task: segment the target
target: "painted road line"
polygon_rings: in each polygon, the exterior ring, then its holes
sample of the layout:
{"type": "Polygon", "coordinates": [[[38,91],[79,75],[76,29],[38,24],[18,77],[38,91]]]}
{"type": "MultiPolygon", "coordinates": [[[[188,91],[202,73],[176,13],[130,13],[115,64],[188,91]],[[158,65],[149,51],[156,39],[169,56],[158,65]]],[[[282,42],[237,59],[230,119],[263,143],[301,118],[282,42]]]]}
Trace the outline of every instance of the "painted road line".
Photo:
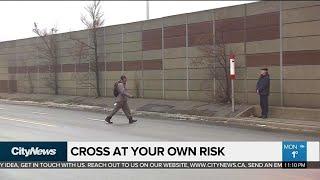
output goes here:
{"type": "Polygon", "coordinates": [[[34,125],[38,125],[50,127],[57,127],[57,126],[50,124],[42,123],[28,120],[15,118],[6,117],[0,116],[0,119],[6,120],[19,122],[32,124],[34,125]]]}
{"type": "Polygon", "coordinates": [[[38,112],[31,112],[34,114],[44,115],[48,115],[48,113],[38,112]]]}
{"type": "Polygon", "coordinates": [[[94,121],[99,121],[104,122],[106,121],[102,119],[88,118],[87,119],[87,120],[94,121]]]}

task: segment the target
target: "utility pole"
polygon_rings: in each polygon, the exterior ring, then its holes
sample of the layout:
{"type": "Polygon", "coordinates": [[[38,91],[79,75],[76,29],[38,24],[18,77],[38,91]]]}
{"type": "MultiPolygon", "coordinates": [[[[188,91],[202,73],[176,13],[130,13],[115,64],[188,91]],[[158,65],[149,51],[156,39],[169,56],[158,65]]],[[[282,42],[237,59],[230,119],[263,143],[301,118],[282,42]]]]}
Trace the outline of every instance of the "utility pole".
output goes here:
{"type": "Polygon", "coordinates": [[[149,0],[147,0],[146,3],[146,15],[148,21],[149,19],[149,0]]]}

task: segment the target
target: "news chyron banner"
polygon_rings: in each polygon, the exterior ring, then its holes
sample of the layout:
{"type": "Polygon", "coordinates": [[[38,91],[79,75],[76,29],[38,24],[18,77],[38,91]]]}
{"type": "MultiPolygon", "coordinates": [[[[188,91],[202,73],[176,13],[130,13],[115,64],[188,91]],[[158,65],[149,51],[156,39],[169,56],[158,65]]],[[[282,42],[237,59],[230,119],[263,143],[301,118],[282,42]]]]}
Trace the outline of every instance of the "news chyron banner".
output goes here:
{"type": "Polygon", "coordinates": [[[158,168],[163,169],[212,169],[241,168],[239,169],[254,168],[320,168],[319,157],[319,142],[313,141],[293,141],[249,142],[161,142],[157,141],[155,142],[0,142],[0,168],[7,168],[11,169],[24,168],[29,169],[33,168],[50,169],[74,169],[79,168],[88,169],[92,168],[97,169],[125,169],[129,168],[134,169],[154,169],[158,168]]]}

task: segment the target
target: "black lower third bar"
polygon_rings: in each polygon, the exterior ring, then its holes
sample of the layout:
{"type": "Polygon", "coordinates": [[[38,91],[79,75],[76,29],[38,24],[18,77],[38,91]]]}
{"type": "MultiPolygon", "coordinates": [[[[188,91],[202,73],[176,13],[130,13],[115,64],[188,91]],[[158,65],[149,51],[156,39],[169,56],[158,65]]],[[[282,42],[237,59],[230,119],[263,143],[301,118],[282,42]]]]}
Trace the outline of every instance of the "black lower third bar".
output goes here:
{"type": "Polygon", "coordinates": [[[66,162],[68,161],[60,162],[45,161],[39,162],[5,162],[1,161],[0,164],[0,169],[266,169],[293,168],[298,169],[296,168],[320,169],[320,162],[188,162],[183,161],[181,162],[174,162],[156,161],[152,162],[148,161],[133,161],[121,162],[123,161],[115,162],[66,162]]]}

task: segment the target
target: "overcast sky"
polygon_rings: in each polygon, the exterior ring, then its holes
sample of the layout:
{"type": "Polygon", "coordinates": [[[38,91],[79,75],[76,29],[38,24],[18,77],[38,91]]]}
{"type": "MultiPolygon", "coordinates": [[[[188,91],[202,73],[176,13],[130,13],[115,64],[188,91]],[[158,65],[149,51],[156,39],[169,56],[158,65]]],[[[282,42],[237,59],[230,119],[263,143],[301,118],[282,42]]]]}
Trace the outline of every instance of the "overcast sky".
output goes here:
{"type": "MultiPolygon", "coordinates": [[[[0,1],[0,18],[1,22],[0,33],[0,42],[3,41],[26,38],[35,36],[32,31],[33,23],[37,22],[40,27],[51,27],[56,26],[60,32],[74,31],[84,29],[84,26],[80,20],[81,13],[85,13],[84,8],[91,1],[0,1]]],[[[254,1],[150,1],[150,19],[173,15],[222,7],[253,2],[254,1]]],[[[144,20],[146,19],[146,1],[103,1],[101,2],[104,13],[105,26],[125,23],[144,20]]]]}

